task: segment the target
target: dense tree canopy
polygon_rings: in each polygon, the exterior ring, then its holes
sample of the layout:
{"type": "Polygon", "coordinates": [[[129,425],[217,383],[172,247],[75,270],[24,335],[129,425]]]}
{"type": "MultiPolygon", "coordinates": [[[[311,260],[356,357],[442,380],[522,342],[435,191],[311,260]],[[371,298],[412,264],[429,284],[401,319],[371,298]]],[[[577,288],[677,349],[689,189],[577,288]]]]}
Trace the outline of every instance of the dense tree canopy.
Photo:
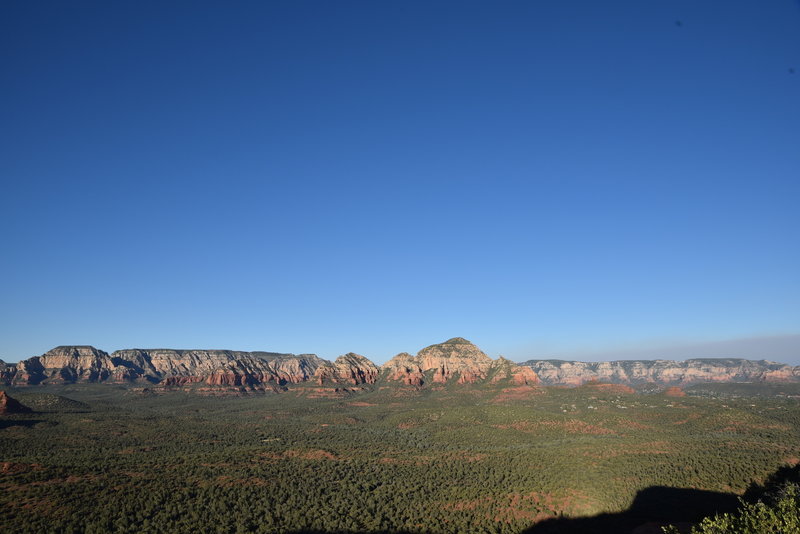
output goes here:
{"type": "Polygon", "coordinates": [[[800,457],[800,410],[795,399],[784,397],[691,396],[678,399],[658,394],[617,394],[595,389],[532,389],[523,393],[469,388],[417,394],[381,391],[336,399],[307,399],[293,394],[210,397],[180,392],[158,395],[108,386],[75,386],[59,389],[21,389],[12,393],[38,412],[0,419],[0,530],[24,532],[284,532],[301,531],[400,532],[518,532],[546,518],[622,511],[629,507],[638,492],[653,485],[741,493],[787,460],[800,457]]]}

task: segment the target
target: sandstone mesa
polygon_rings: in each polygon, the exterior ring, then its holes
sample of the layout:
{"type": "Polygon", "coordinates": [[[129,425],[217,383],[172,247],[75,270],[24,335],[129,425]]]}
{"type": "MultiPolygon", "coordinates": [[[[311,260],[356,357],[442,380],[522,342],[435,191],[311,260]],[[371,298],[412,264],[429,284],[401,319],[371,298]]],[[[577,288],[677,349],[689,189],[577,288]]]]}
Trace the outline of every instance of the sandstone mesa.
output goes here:
{"type": "Polygon", "coordinates": [[[110,354],[91,346],[59,346],[45,353],[14,364],[0,363],[0,383],[14,386],[89,382],[108,383],[135,383],[165,387],[199,385],[280,391],[294,384],[327,385],[338,388],[363,388],[378,382],[416,388],[435,387],[451,383],[460,384],[567,385],[577,385],[596,381],[632,385],[649,383],[670,386],[680,386],[701,382],[785,382],[800,381],[800,368],[764,360],[725,359],[657,360],[626,360],[603,362],[585,362],[554,360],[530,360],[519,365],[504,358],[492,359],[466,339],[457,337],[424,348],[415,355],[400,353],[381,366],[358,354],[348,353],[331,362],[315,355],[221,350],[133,349],[118,350],[110,354]]]}

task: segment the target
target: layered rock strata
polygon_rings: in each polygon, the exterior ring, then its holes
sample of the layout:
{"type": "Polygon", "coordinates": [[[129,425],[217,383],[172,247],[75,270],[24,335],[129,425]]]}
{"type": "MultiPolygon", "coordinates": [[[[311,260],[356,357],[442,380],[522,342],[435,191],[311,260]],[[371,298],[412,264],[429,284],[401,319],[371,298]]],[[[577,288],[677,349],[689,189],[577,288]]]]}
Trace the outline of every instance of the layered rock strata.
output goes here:
{"type": "Polygon", "coordinates": [[[442,384],[452,381],[462,384],[472,384],[490,379],[491,383],[502,381],[510,381],[516,384],[536,384],[538,380],[534,372],[529,368],[519,366],[501,357],[497,360],[492,360],[476,346],[464,338],[453,338],[442,343],[426,347],[413,356],[407,353],[400,353],[382,367],[382,374],[388,380],[419,387],[427,383],[442,384]]]}
{"type": "Polygon", "coordinates": [[[373,383],[377,375],[377,369],[371,362],[356,369],[359,358],[368,363],[367,359],[356,355],[348,355],[332,363],[311,354],[298,355],[277,353],[216,350],[128,349],[108,354],[91,346],[60,346],[40,356],[31,358],[7,369],[4,382],[21,385],[85,382],[120,382],[143,381],[168,386],[180,386],[199,383],[215,386],[233,386],[240,387],[267,384],[280,386],[305,382],[315,378],[352,384],[373,383]]]}
{"type": "Polygon", "coordinates": [[[651,383],[667,385],[683,385],[705,382],[786,382],[800,381],[800,368],[765,360],[756,361],[741,359],[713,358],[709,359],[691,359],[684,361],[660,360],[627,360],[600,362],[589,362],[554,360],[531,360],[521,364],[530,367],[536,374],[544,385],[579,385],[591,380],[631,385],[651,383]]]}
{"type": "Polygon", "coordinates": [[[315,377],[321,385],[327,379],[339,383],[348,383],[353,385],[370,384],[376,382],[379,372],[379,368],[371,361],[366,357],[353,353],[349,353],[339,357],[332,363],[326,362],[316,370],[315,377]]]}
{"type": "Polygon", "coordinates": [[[0,384],[25,385],[85,382],[141,382],[175,387],[197,384],[210,388],[285,389],[289,385],[309,383],[318,387],[351,388],[357,389],[381,381],[387,385],[405,385],[417,388],[449,384],[578,385],[592,381],[631,385],[652,383],[671,387],[703,382],[783,382],[800,381],[800,368],[763,360],[757,361],[738,359],[695,359],[683,361],[655,360],[627,360],[604,362],[587,362],[552,360],[531,360],[522,364],[516,364],[504,358],[494,360],[464,338],[454,338],[424,348],[415,355],[402,352],[380,367],[361,355],[348,353],[331,362],[312,354],[296,354],[218,350],[135,349],[118,350],[110,354],[90,346],[61,346],[13,365],[0,361],[0,384]]]}

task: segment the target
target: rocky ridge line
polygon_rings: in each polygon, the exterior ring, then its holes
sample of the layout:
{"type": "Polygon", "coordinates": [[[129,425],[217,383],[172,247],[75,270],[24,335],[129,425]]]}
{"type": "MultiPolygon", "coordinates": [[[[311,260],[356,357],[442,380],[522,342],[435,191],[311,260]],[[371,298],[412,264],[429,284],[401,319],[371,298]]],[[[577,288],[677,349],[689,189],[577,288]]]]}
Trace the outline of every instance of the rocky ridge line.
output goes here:
{"type": "Polygon", "coordinates": [[[320,384],[327,380],[341,384],[360,385],[374,382],[379,369],[365,357],[350,353],[331,362],[310,354],[292,354],[219,350],[131,349],[118,350],[110,354],[90,346],[59,346],[40,356],[29,358],[14,366],[7,364],[3,379],[7,384],[20,385],[51,384],[82,382],[110,382],[114,383],[141,382],[170,386],[180,386],[198,383],[214,386],[240,387],[266,385],[273,388],[315,380],[320,384]]]}
{"type": "Polygon", "coordinates": [[[200,384],[214,388],[240,388],[282,390],[293,384],[327,385],[338,392],[351,387],[362,388],[377,382],[417,388],[455,384],[501,383],[515,385],[578,385],[592,381],[631,385],[652,383],[657,385],[680,386],[700,382],[800,382],[800,368],[774,362],[736,359],[698,359],[682,361],[658,360],[626,360],[606,362],[586,362],[551,360],[531,360],[519,365],[501,357],[494,360],[465,338],[454,338],[424,348],[415,355],[401,353],[379,367],[362,355],[348,353],[331,362],[312,354],[296,354],[218,350],[134,349],[119,350],[110,354],[90,346],[59,346],[45,353],[14,364],[0,363],[0,385],[26,385],[89,382],[138,383],[170,387],[200,384]]]}
{"type": "Polygon", "coordinates": [[[800,381],[800,366],[795,367],[785,364],[763,360],[752,360],[729,358],[709,358],[707,359],[691,359],[683,361],[663,360],[627,360],[596,362],[588,362],[557,360],[532,360],[519,364],[531,368],[539,378],[543,385],[578,385],[591,381],[599,381],[632,385],[652,383],[663,385],[685,385],[704,382],[793,382],[800,381]]]}
{"type": "Polygon", "coordinates": [[[519,366],[503,358],[492,360],[476,346],[463,338],[454,338],[425,348],[415,356],[402,353],[380,368],[364,356],[348,352],[331,362],[312,354],[293,354],[220,350],[133,349],[118,350],[110,354],[91,346],[59,346],[40,356],[32,357],[15,365],[5,364],[0,369],[0,381],[10,385],[58,384],[81,382],[148,383],[167,387],[203,384],[207,386],[264,389],[283,389],[286,385],[306,383],[322,386],[328,384],[345,387],[373,384],[380,379],[418,387],[430,384],[442,384],[452,381],[463,385],[489,380],[492,384],[503,381],[518,385],[538,383],[537,376],[528,368],[519,366]]]}

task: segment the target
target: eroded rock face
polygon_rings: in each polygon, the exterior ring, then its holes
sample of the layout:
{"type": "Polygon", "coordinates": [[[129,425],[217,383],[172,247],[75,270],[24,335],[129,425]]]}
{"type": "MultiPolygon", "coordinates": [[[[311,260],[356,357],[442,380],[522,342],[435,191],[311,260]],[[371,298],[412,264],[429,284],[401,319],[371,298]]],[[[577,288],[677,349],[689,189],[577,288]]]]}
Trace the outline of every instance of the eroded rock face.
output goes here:
{"type": "Polygon", "coordinates": [[[218,350],[132,349],[127,351],[118,351],[111,355],[136,363],[142,370],[143,376],[153,381],[163,380],[165,385],[183,385],[200,382],[216,386],[248,386],[271,382],[282,385],[288,383],[298,383],[308,381],[325,362],[316,356],[308,354],[304,355],[218,350]]]}
{"type": "Polygon", "coordinates": [[[454,379],[460,384],[471,384],[485,381],[491,376],[491,384],[503,381],[511,381],[516,384],[534,384],[538,382],[536,375],[529,367],[521,367],[503,358],[492,360],[476,346],[464,338],[453,338],[445,342],[429,346],[423,349],[415,356],[405,353],[398,354],[382,367],[382,371],[387,380],[401,382],[408,385],[421,386],[429,379],[431,383],[446,383],[454,379]]]}
{"type": "Polygon", "coordinates": [[[397,355],[383,365],[381,369],[387,373],[387,379],[390,381],[398,381],[410,386],[422,386],[425,381],[424,373],[420,363],[415,357],[410,354],[404,352],[397,355]]]}
{"type": "Polygon", "coordinates": [[[433,382],[445,383],[452,378],[454,374],[458,373],[460,383],[472,383],[485,379],[492,364],[492,360],[475,345],[463,338],[453,338],[445,342],[429,346],[421,350],[417,355],[423,370],[434,369],[433,382]]]}
{"type": "Polygon", "coordinates": [[[319,384],[323,384],[327,380],[339,383],[348,383],[354,385],[375,383],[378,377],[379,369],[375,364],[364,356],[353,353],[348,353],[337,358],[332,364],[328,362],[318,368],[315,375],[319,384]]]}
{"type": "Polygon", "coordinates": [[[13,378],[17,371],[16,366],[12,364],[7,363],[0,359],[0,383],[10,384],[13,378]]]}
{"type": "MultiPolygon", "coordinates": [[[[269,383],[282,386],[288,383],[300,383],[312,379],[320,367],[332,365],[312,354],[297,355],[275,353],[216,350],[132,349],[122,350],[109,354],[89,346],[63,346],[54,349],[41,356],[22,361],[11,370],[6,370],[6,382],[29,385],[53,383],[146,381],[166,386],[183,386],[203,382],[211,386],[243,387],[269,383]]],[[[340,374],[353,379],[367,380],[376,374],[375,366],[371,362],[363,369],[358,369],[359,358],[367,362],[365,357],[345,359],[339,374],[332,372],[332,380],[337,380],[340,374]]]]}
{"type": "Polygon", "coordinates": [[[32,410],[11,397],[4,391],[0,391],[0,415],[23,413],[30,413],[32,410]]]}
{"type": "Polygon", "coordinates": [[[166,386],[183,387],[201,383],[210,388],[237,388],[243,390],[283,391],[289,385],[312,381],[321,387],[348,387],[374,384],[379,380],[416,387],[456,382],[460,384],[559,385],[578,385],[591,381],[633,385],[651,383],[669,386],[681,386],[693,383],[716,381],[800,381],[800,368],[774,362],[733,359],[697,359],[680,362],[665,360],[586,362],[550,360],[533,360],[519,365],[502,358],[493,360],[465,338],[453,338],[445,342],[428,346],[415,355],[400,353],[380,368],[364,356],[348,352],[331,363],[312,354],[293,354],[220,350],[128,349],[110,354],[90,346],[59,346],[42,355],[14,364],[0,363],[0,383],[22,385],[86,382],[144,382],[166,386]]]}
{"type": "Polygon", "coordinates": [[[660,360],[625,360],[605,362],[587,362],[552,360],[531,360],[522,364],[533,369],[543,384],[550,385],[578,385],[593,380],[622,384],[637,384],[652,383],[668,385],[683,385],[704,382],[800,381],[800,368],[764,360],[757,361],[740,359],[712,358],[714,359],[692,359],[684,361],[660,360]]]}
{"type": "Polygon", "coordinates": [[[493,362],[492,371],[492,382],[500,382],[506,379],[510,380],[515,385],[521,386],[524,385],[535,385],[539,383],[538,375],[529,367],[525,366],[521,366],[502,357],[493,362]]]}
{"type": "Polygon", "coordinates": [[[105,381],[119,373],[124,373],[125,369],[119,369],[107,353],[90,346],[59,346],[47,352],[41,356],[31,358],[18,363],[12,382],[16,384],[61,383],[68,383],[78,381],[105,381]]]}

